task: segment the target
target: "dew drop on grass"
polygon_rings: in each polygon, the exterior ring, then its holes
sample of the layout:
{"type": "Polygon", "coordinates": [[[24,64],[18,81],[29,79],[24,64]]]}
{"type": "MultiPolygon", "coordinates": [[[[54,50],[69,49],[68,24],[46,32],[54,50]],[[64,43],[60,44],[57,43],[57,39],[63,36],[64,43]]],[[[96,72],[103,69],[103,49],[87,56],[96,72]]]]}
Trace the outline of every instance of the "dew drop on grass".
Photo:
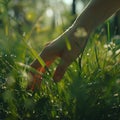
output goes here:
{"type": "Polygon", "coordinates": [[[54,103],[53,99],[52,101],[51,99],[51,103],[54,103]]]}
{"type": "Polygon", "coordinates": [[[74,71],[75,72],[77,72],[76,68],[74,71]]]}
{"type": "Polygon", "coordinates": [[[88,56],[91,54],[87,53],[87,57],[88,56]]]}
{"type": "Polygon", "coordinates": [[[116,93],[112,96],[117,97],[120,95],[117,93],[116,93]]]}
{"type": "Polygon", "coordinates": [[[33,115],[35,112],[35,110],[33,110],[33,115]]]}
{"type": "Polygon", "coordinates": [[[86,78],[86,75],[83,77],[86,78]]]}
{"type": "Polygon", "coordinates": [[[70,65],[71,68],[73,68],[73,65],[70,65]]]}
{"type": "Polygon", "coordinates": [[[10,57],[14,57],[15,59],[16,55],[12,54],[11,54],[10,57]]]}
{"type": "Polygon", "coordinates": [[[9,55],[5,54],[4,56],[7,57],[9,55]]]}
{"type": "Polygon", "coordinates": [[[62,108],[58,109],[62,112],[62,108]]]}
{"type": "Polygon", "coordinates": [[[90,86],[94,83],[91,82],[89,82],[88,85],[90,86]]]}
{"type": "Polygon", "coordinates": [[[59,119],[59,116],[57,114],[56,119],[59,119]]]}
{"type": "Polygon", "coordinates": [[[49,73],[47,73],[45,74],[49,75],[49,73]]]}

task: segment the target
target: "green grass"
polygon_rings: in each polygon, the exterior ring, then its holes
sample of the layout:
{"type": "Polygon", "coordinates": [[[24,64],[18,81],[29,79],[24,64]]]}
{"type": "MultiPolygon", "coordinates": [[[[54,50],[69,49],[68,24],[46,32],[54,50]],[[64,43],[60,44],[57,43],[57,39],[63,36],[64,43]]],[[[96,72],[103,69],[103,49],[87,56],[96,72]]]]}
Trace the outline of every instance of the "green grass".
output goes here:
{"type": "MultiPolygon", "coordinates": [[[[79,59],[73,62],[71,66],[68,69],[63,79],[57,84],[53,82],[51,75],[49,72],[44,73],[41,89],[33,92],[26,90],[27,82],[29,78],[29,74],[28,73],[31,69],[29,65],[33,59],[38,58],[37,54],[41,48],[37,48],[29,46],[30,42],[33,38],[37,38],[38,36],[35,37],[35,30],[33,30],[35,23],[33,25],[29,26],[26,25],[26,31],[23,29],[26,34],[24,35],[20,34],[15,27],[9,21],[10,18],[7,13],[7,9],[0,15],[5,23],[3,23],[3,29],[0,29],[0,119],[3,120],[66,120],[119,120],[120,116],[120,52],[120,48],[119,37],[114,36],[108,44],[107,37],[111,36],[108,27],[108,34],[106,35],[99,33],[93,33],[90,38],[89,42],[84,52],[80,67],[79,59]]],[[[47,41],[46,38],[46,34],[49,35],[48,37],[52,38],[52,36],[47,33],[44,35],[41,32],[43,38],[47,41]]],[[[54,64],[49,70],[52,73],[55,66],[54,64]]],[[[6,0],[6,8],[9,1],[6,0]]],[[[41,58],[39,61],[41,62],[41,58]]]]}

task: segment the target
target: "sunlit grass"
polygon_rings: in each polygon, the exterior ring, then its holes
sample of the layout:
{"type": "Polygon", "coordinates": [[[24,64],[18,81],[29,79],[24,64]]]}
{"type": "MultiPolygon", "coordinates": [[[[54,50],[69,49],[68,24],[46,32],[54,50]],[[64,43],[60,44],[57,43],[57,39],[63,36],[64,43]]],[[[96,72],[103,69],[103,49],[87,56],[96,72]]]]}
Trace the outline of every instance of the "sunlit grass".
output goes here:
{"type": "MultiPolygon", "coordinates": [[[[36,23],[34,23],[23,31],[24,34],[19,33],[15,27],[10,23],[8,27],[8,19],[3,25],[3,29],[0,28],[0,92],[0,119],[11,120],[41,120],[79,120],[110,120],[117,120],[120,116],[119,112],[120,106],[120,41],[120,36],[114,36],[109,43],[106,39],[111,37],[109,29],[109,25],[107,36],[100,33],[93,33],[82,57],[81,67],[79,63],[79,59],[75,60],[69,67],[63,79],[58,83],[54,83],[50,73],[46,72],[43,77],[41,88],[35,91],[30,91],[26,90],[28,80],[30,80],[29,71],[39,74],[36,70],[31,68],[30,64],[33,59],[39,59],[40,63],[44,64],[40,58],[38,58],[38,50],[41,50],[41,48],[36,48],[32,46],[39,46],[37,45],[29,46],[30,39],[38,39],[39,36],[36,36],[34,26],[35,28],[36,23]],[[32,28],[29,30],[27,29],[32,28]]],[[[4,17],[3,20],[9,18],[6,10],[1,13],[4,17]]],[[[47,41],[45,31],[41,33],[45,43],[47,41]]],[[[55,37],[58,33],[58,32],[52,35],[47,33],[47,37],[49,38],[55,37]]],[[[48,69],[53,75],[53,70],[56,65],[54,65],[48,69]]],[[[57,28],[57,32],[58,31],[62,28],[57,28]]],[[[68,44],[68,49],[70,49],[69,42],[68,44]]],[[[8,0],[5,0],[6,4],[7,5],[8,0]]]]}

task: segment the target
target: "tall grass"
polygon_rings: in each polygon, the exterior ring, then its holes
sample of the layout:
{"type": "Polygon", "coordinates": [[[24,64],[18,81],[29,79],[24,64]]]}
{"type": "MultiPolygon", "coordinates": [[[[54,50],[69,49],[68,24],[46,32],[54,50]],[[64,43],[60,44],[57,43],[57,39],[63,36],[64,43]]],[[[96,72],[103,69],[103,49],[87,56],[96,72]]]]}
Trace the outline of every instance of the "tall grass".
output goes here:
{"type": "MultiPolygon", "coordinates": [[[[48,72],[44,73],[41,89],[33,92],[29,91],[26,91],[27,81],[29,80],[29,76],[28,71],[30,71],[29,65],[32,60],[36,58],[41,62],[41,60],[37,55],[37,51],[28,44],[30,38],[31,40],[33,36],[31,31],[23,31],[27,34],[24,35],[18,32],[16,28],[12,24],[10,21],[14,21],[14,19],[9,16],[8,12],[9,6],[9,0],[0,1],[3,10],[0,17],[3,21],[2,25],[2,29],[0,29],[0,92],[0,119],[3,120],[58,120],[119,120],[120,116],[120,42],[119,44],[120,37],[114,36],[109,43],[105,40],[110,37],[110,32],[108,27],[108,36],[98,33],[93,33],[85,50],[81,63],[81,68],[79,65],[79,60],[74,61],[72,65],[68,69],[63,79],[57,84],[52,81],[51,74],[48,72]]],[[[29,27],[33,30],[34,25],[29,27]]],[[[49,68],[52,74],[52,68],[49,68]]]]}

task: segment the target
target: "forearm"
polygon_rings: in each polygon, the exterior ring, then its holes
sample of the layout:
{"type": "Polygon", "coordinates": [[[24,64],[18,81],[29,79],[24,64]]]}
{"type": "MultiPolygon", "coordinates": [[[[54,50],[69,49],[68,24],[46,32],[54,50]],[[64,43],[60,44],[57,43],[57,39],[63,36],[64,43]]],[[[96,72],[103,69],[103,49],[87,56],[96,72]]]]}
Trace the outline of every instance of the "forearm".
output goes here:
{"type": "Polygon", "coordinates": [[[92,32],[96,27],[102,23],[108,18],[115,12],[120,8],[120,0],[110,0],[112,1],[108,0],[91,0],[88,5],[84,10],[81,15],[77,18],[73,25],[74,30],[75,29],[79,27],[83,27],[87,32],[88,34],[92,32]]]}

